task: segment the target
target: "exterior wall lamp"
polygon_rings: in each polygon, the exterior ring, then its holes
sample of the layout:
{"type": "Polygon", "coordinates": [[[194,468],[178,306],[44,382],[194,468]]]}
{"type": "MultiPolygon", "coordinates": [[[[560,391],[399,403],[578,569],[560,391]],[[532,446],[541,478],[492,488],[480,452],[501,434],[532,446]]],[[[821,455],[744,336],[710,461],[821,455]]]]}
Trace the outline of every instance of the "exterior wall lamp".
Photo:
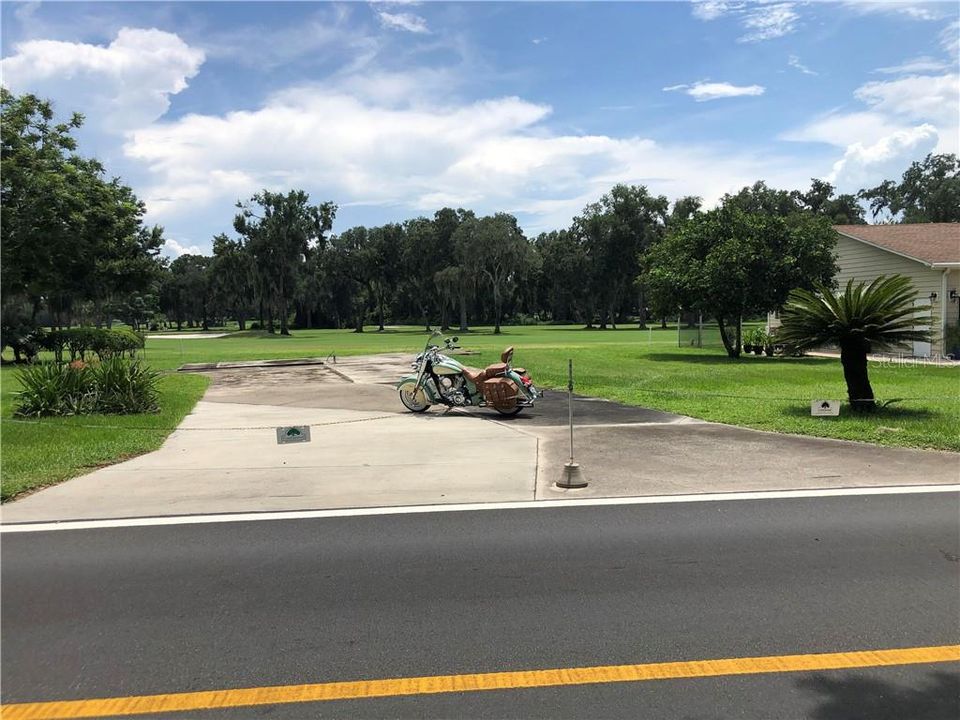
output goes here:
{"type": "Polygon", "coordinates": [[[958,293],[956,289],[951,289],[949,293],[949,298],[951,302],[954,302],[958,300],[958,293]]]}
{"type": "Polygon", "coordinates": [[[929,299],[931,303],[935,302],[937,300],[938,294],[937,292],[931,292],[929,296],[929,299]]]}

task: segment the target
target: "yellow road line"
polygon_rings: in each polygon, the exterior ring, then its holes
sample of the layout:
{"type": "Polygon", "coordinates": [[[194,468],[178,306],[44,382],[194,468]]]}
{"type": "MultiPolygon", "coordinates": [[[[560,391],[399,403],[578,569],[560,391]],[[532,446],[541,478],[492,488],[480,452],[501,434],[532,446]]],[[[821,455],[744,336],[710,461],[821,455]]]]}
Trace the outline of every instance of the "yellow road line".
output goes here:
{"type": "Polygon", "coordinates": [[[800,672],[947,662],[960,662],[960,645],[817,654],[772,656],[571,668],[367,680],[220,690],[80,700],[0,705],[0,716],[4,720],[55,720],[193,711],[200,710],[381,697],[590,684],[769,673],[800,672]]]}

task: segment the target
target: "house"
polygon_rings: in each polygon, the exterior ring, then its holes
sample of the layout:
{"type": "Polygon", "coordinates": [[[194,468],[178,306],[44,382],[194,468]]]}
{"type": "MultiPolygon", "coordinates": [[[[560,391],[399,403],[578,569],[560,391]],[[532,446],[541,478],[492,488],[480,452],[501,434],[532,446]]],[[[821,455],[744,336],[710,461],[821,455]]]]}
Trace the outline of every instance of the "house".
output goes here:
{"type": "MultiPolygon", "coordinates": [[[[881,275],[901,274],[909,278],[918,293],[917,305],[932,305],[931,317],[918,320],[918,327],[933,328],[933,343],[913,343],[912,354],[918,357],[943,356],[955,349],[944,346],[943,337],[948,327],[956,327],[960,318],[960,223],[931,223],[925,224],[853,225],[837,225],[837,263],[839,269],[834,279],[841,290],[849,280],[870,282],[881,275]]],[[[779,323],[773,318],[772,325],[779,323]]]]}
{"type": "Polygon", "coordinates": [[[929,326],[933,329],[934,343],[915,343],[912,350],[914,356],[944,355],[948,349],[943,346],[943,335],[947,328],[958,324],[960,280],[960,223],[930,223],[925,224],[857,225],[839,225],[834,227],[838,234],[837,249],[839,270],[835,278],[840,289],[851,279],[858,281],[871,281],[880,275],[900,274],[909,277],[919,296],[918,304],[931,304],[932,310],[929,326]]]}

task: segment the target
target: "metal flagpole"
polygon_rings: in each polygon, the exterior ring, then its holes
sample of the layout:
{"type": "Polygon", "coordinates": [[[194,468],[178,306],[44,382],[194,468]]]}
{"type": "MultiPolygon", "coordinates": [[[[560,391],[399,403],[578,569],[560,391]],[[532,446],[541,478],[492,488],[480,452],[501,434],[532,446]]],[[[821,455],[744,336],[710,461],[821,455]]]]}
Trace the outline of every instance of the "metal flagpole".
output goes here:
{"type": "Polygon", "coordinates": [[[565,464],[562,477],[556,483],[557,487],[568,489],[582,488],[587,486],[587,482],[583,477],[579,464],[574,461],[573,403],[573,391],[574,387],[572,359],[568,359],[568,412],[570,447],[569,461],[565,464]]]}

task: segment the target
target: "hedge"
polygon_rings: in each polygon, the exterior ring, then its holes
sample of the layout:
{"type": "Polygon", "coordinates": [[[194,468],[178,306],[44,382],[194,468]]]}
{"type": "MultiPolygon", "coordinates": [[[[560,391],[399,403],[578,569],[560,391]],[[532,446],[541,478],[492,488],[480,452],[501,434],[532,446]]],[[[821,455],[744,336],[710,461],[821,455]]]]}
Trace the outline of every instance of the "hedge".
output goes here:
{"type": "Polygon", "coordinates": [[[64,362],[64,351],[69,352],[70,360],[86,360],[86,353],[93,352],[101,361],[114,357],[127,355],[131,358],[144,347],[144,336],[127,329],[112,329],[81,327],[49,331],[37,331],[36,337],[40,347],[53,353],[58,364],[64,362]]]}

